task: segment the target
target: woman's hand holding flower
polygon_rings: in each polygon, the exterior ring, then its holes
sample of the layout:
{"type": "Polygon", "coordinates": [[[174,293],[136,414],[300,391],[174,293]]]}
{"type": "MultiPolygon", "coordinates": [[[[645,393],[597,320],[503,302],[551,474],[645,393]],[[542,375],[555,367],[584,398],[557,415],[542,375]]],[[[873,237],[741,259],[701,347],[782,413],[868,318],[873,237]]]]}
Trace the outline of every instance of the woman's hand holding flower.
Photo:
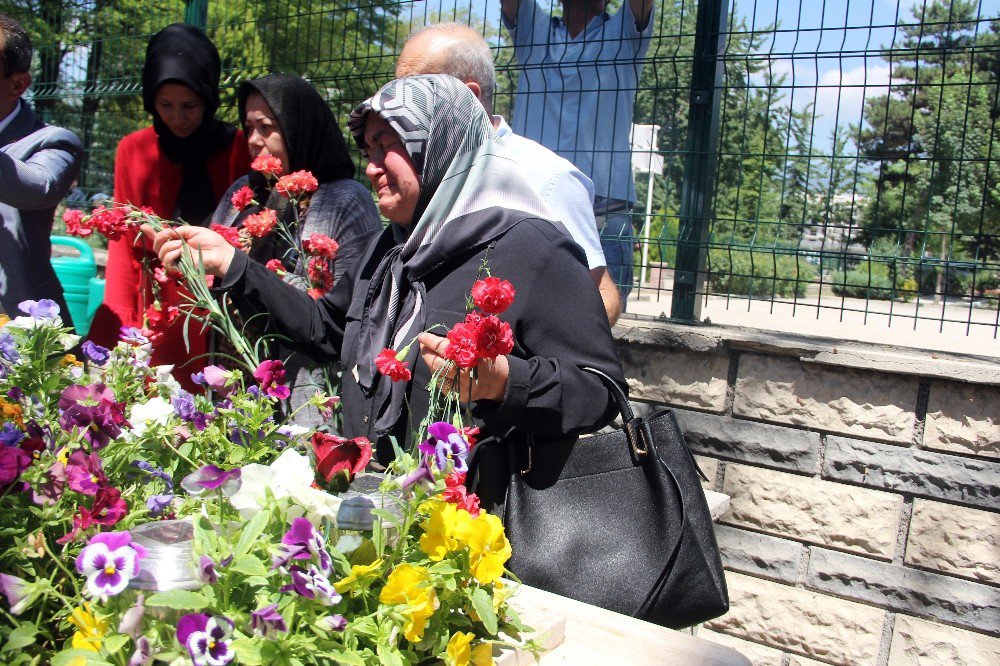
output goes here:
{"type": "Polygon", "coordinates": [[[450,381],[446,381],[445,391],[459,390],[460,400],[471,402],[482,400],[502,401],[505,395],[509,372],[509,367],[506,355],[499,355],[492,359],[481,359],[475,369],[475,379],[471,375],[471,370],[458,368],[444,353],[450,343],[447,338],[424,332],[417,337],[420,348],[421,358],[430,370],[432,375],[445,368],[449,368],[450,381]]]}
{"type": "Polygon", "coordinates": [[[170,268],[179,262],[185,246],[190,251],[195,262],[202,261],[206,274],[222,277],[227,271],[235,254],[235,249],[219,234],[209,229],[190,225],[167,228],[157,233],[149,225],[142,225],[142,231],[152,241],[154,250],[165,267],[170,268]]]}

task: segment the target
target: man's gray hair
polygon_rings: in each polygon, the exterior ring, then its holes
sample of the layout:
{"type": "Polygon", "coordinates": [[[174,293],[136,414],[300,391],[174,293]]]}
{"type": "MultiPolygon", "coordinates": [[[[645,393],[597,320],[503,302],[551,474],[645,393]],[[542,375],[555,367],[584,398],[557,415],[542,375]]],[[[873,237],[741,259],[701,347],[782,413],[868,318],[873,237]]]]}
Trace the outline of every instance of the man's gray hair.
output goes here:
{"type": "Polygon", "coordinates": [[[494,95],[496,88],[496,76],[492,51],[482,36],[468,25],[455,22],[450,22],[425,26],[416,30],[410,34],[409,39],[429,31],[450,35],[456,38],[449,46],[447,55],[442,61],[442,71],[437,73],[447,74],[464,81],[470,80],[479,84],[481,91],[480,98],[484,107],[492,113],[494,95]]]}

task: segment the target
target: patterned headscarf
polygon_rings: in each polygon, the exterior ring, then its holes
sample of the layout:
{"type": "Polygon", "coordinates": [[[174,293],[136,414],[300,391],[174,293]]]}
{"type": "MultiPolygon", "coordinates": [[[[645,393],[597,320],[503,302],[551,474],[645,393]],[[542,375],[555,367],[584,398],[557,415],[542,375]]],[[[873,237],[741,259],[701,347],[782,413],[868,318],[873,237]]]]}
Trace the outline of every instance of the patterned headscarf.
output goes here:
{"type": "MultiPolygon", "coordinates": [[[[373,360],[384,347],[398,349],[426,327],[424,277],[431,271],[470,249],[487,245],[525,217],[553,218],[548,208],[521,174],[494,131],[489,117],[468,87],[454,77],[439,74],[408,77],[390,82],[352,111],[348,127],[363,153],[366,116],[373,112],[386,121],[399,137],[419,175],[421,185],[413,222],[405,227],[392,225],[402,243],[385,254],[372,274],[356,342],[357,375],[361,388],[381,406],[373,434],[379,436],[389,432],[400,416],[405,401],[405,386],[380,377],[373,360]]],[[[418,350],[414,344],[408,360],[414,361],[418,350]]]]}

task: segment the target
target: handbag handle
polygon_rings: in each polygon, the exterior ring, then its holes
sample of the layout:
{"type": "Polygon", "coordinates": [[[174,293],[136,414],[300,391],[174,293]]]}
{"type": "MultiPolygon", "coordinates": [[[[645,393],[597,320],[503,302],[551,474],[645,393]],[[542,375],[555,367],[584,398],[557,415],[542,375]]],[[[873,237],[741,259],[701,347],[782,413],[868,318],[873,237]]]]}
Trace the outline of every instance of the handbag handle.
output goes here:
{"type": "Polygon", "coordinates": [[[646,420],[641,417],[636,417],[625,393],[617,382],[604,372],[596,368],[584,366],[580,369],[600,378],[612,395],[616,403],[623,422],[623,431],[635,458],[640,462],[644,461],[653,445],[652,433],[646,420]]]}

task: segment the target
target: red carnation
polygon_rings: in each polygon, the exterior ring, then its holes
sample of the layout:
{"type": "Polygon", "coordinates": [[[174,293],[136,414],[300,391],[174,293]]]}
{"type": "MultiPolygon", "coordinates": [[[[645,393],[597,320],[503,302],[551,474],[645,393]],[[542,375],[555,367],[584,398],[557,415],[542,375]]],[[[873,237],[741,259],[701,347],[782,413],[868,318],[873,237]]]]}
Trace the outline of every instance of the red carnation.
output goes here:
{"type": "Polygon", "coordinates": [[[335,259],[339,246],[337,242],[331,238],[322,234],[314,233],[311,237],[303,241],[303,249],[308,255],[323,257],[331,260],[335,259]]]}
{"type": "Polygon", "coordinates": [[[276,189],[278,193],[289,198],[296,198],[300,197],[304,194],[314,192],[318,187],[318,182],[311,172],[303,170],[281,177],[276,184],[276,189]]]}
{"type": "Polygon", "coordinates": [[[159,305],[151,305],[145,309],[145,316],[148,322],[148,327],[150,331],[157,332],[162,331],[176,319],[179,314],[179,308],[176,306],[169,306],[164,309],[159,305]]]}
{"type": "Polygon", "coordinates": [[[267,176],[280,176],[283,171],[280,159],[271,155],[263,154],[255,158],[251,164],[251,169],[259,172],[267,176]]]}
{"type": "Polygon", "coordinates": [[[117,240],[127,231],[130,226],[127,213],[119,208],[113,208],[109,209],[102,206],[98,206],[91,215],[90,222],[91,226],[110,240],[117,240]]]}
{"type": "Polygon", "coordinates": [[[223,237],[229,244],[238,249],[242,249],[242,243],[239,234],[239,230],[234,227],[230,227],[217,224],[211,224],[209,228],[223,237]]]}
{"type": "Polygon", "coordinates": [[[312,435],[311,445],[316,458],[316,465],[318,476],[317,480],[329,487],[333,484],[345,488],[358,473],[362,472],[372,457],[372,446],[366,438],[347,439],[326,433],[317,432],[312,435]],[[339,475],[347,484],[338,483],[335,479],[339,475]]]}
{"type": "Polygon", "coordinates": [[[278,259],[272,259],[266,262],[265,267],[275,273],[281,276],[285,275],[287,271],[283,263],[278,259]]]}
{"type": "Polygon", "coordinates": [[[474,517],[478,516],[481,510],[480,501],[477,495],[473,493],[468,493],[465,484],[465,473],[454,472],[446,477],[446,487],[441,496],[444,501],[457,505],[458,507],[467,511],[474,517]]]}
{"type": "Polygon", "coordinates": [[[445,357],[453,361],[460,367],[464,369],[469,369],[475,366],[480,359],[476,339],[477,326],[466,322],[461,322],[455,325],[447,334],[449,343],[444,352],[445,357]]]}
{"type": "Polygon", "coordinates": [[[490,276],[475,282],[471,291],[474,304],[488,314],[499,314],[503,312],[513,303],[516,292],[510,282],[490,276]]]}
{"type": "Polygon", "coordinates": [[[477,352],[482,358],[492,359],[498,356],[510,353],[514,345],[513,333],[509,324],[501,321],[495,316],[490,315],[479,319],[477,323],[475,336],[477,352]]]}
{"type": "Polygon", "coordinates": [[[73,236],[81,237],[87,237],[93,232],[93,228],[80,210],[72,209],[67,209],[63,216],[63,220],[66,226],[67,233],[73,236]]]}
{"type": "Polygon", "coordinates": [[[236,210],[241,211],[248,207],[253,202],[254,194],[253,190],[248,186],[243,186],[232,195],[231,200],[232,205],[236,210]]]}
{"type": "Polygon", "coordinates": [[[311,285],[325,292],[330,291],[333,286],[333,274],[326,259],[322,257],[311,257],[308,262],[307,270],[311,285]]]}
{"type": "Polygon", "coordinates": [[[258,213],[248,216],[243,222],[243,228],[252,236],[258,238],[262,238],[270,234],[277,224],[277,216],[274,210],[266,209],[258,213]]]}
{"type": "Polygon", "coordinates": [[[379,372],[395,382],[400,381],[407,381],[411,379],[411,372],[406,362],[398,358],[397,352],[389,348],[385,348],[379,353],[375,360],[376,367],[379,372]]]}
{"type": "Polygon", "coordinates": [[[316,288],[308,288],[307,291],[307,295],[313,299],[317,300],[323,297],[325,293],[321,290],[316,288]]]}

